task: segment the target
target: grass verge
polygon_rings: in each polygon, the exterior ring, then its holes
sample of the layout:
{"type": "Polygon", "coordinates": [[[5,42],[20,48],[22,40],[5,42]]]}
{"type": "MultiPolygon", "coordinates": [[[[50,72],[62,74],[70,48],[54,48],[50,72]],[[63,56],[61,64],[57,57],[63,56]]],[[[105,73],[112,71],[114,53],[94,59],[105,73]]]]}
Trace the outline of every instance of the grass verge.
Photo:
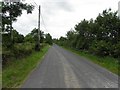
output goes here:
{"type": "Polygon", "coordinates": [[[118,65],[119,67],[118,59],[117,59],[110,57],[101,57],[93,55],[89,53],[83,52],[82,50],[82,52],[72,49],[68,47],[62,47],[64,48],[75,53],[76,54],[77,54],[83,57],[88,59],[89,60],[90,60],[99,65],[103,67],[116,74],[120,76],[120,73],[118,73],[118,65]]]}
{"type": "Polygon", "coordinates": [[[20,60],[16,60],[8,66],[3,69],[2,76],[2,87],[5,88],[14,88],[20,86],[25,79],[29,74],[36,66],[42,59],[42,58],[48,50],[50,46],[46,45],[40,52],[34,52],[29,56],[25,58],[20,60]]]}
{"type": "MultiPolygon", "coordinates": [[[[0,69],[0,90],[1,90],[2,87],[2,70],[0,69]]],[[[0,63],[1,64],[1,63],[0,63]]],[[[1,68],[1,67],[0,67],[1,68]]]]}

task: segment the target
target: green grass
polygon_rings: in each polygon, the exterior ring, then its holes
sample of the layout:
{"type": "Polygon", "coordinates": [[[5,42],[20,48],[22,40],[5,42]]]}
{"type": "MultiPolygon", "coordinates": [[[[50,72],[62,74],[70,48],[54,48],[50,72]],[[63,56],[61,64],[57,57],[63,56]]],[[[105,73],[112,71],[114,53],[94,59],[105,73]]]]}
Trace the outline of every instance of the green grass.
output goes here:
{"type": "Polygon", "coordinates": [[[41,60],[42,62],[42,58],[48,50],[50,46],[46,45],[40,52],[34,52],[29,56],[25,58],[20,60],[16,60],[13,62],[8,66],[3,69],[2,76],[2,87],[5,88],[12,88],[19,87],[23,82],[29,74],[40,62],[41,60]]]}
{"type": "MultiPolygon", "coordinates": [[[[2,70],[0,69],[0,90],[2,86],[2,70]]],[[[1,68],[1,67],[0,67],[1,68]]]]}
{"type": "Polygon", "coordinates": [[[2,86],[2,62],[1,64],[2,56],[1,58],[2,54],[2,45],[0,43],[0,90],[2,86]]]}
{"type": "Polygon", "coordinates": [[[105,68],[114,73],[118,75],[120,75],[120,73],[118,73],[118,65],[119,67],[118,59],[117,59],[110,57],[101,57],[93,55],[92,54],[81,51],[82,52],[78,51],[77,51],[73,49],[66,47],[62,47],[77,54],[83,57],[88,59],[89,60],[90,60],[99,65],[105,68]]]}

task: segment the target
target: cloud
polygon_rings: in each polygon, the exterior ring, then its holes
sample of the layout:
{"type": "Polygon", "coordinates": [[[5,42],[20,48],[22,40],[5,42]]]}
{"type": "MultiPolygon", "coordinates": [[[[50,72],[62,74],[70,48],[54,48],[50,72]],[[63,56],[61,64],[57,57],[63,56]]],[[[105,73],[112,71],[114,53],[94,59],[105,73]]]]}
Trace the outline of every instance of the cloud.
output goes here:
{"type": "MultiPolygon", "coordinates": [[[[117,10],[118,8],[118,1],[120,0],[113,0],[115,1],[109,0],[75,0],[34,0],[38,5],[41,5],[41,14],[44,20],[44,24],[42,18],[41,20],[41,28],[44,32],[49,33],[51,34],[53,38],[59,38],[61,36],[65,36],[66,32],[70,30],[72,27],[73,29],[75,25],[85,18],[86,19],[88,20],[92,18],[95,19],[99,13],[100,13],[104,10],[110,8],[112,8],[112,10],[117,10]]],[[[17,22],[14,23],[14,28],[15,28],[21,33],[25,35],[29,33],[33,28],[37,28],[38,26],[38,10],[36,7],[32,14],[27,14],[24,12],[21,17],[19,17],[17,22]]],[[[33,0],[31,0],[26,0],[27,3],[30,3],[35,4],[32,2],[28,2],[33,0]]]]}
{"type": "Polygon", "coordinates": [[[66,11],[72,12],[74,8],[73,7],[71,4],[71,3],[65,1],[63,2],[56,2],[56,6],[58,6],[58,8],[66,11]]]}
{"type": "Polygon", "coordinates": [[[46,0],[43,2],[42,1],[42,5],[41,3],[43,13],[46,13],[49,17],[49,15],[53,15],[54,14],[55,15],[56,14],[61,10],[68,12],[72,12],[74,9],[71,3],[70,3],[65,0],[57,1],[59,0],[54,0],[51,2],[50,2],[46,0]],[[54,3],[54,1],[55,1],[55,2],[54,3]]]}
{"type": "Polygon", "coordinates": [[[23,16],[21,16],[17,18],[17,22],[15,22],[13,23],[13,27],[22,34],[25,35],[29,33],[30,33],[30,32],[33,28],[37,27],[38,19],[38,17],[36,16],[38,16],[36,11],[33,11],[32,14],[27,14],[24,10],[22,15],[23,16]]]}

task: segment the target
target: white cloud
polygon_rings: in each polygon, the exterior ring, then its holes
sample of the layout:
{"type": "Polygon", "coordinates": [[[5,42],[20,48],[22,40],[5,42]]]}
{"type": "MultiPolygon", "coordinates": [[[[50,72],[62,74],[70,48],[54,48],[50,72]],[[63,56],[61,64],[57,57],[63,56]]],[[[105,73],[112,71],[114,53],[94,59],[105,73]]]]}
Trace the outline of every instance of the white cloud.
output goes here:
{"type": "MultiPolygon", "coordinates": [[[[101,13],[103,10],[111,8],[116,11],[118,8],[118,1],[120,0],[50,0],[34,0],[39,6],[40,3],[41,7],[41,10],[42,16],[44,20],[45,26],[46,24],[47,32],[42,21],[41,19],[41,29],[47,33],[49,32],[53,37],[53,38],[57,38],[61,36],[65,36],[66,32],[72,28],[74,28],[75,25],[85,18],[85,19],[89,20],[89,19],[93,18],[95,19],[99,13],[101,13]]],[[[38,18],[38,11],[36,8],[31,15],[29,13],[28,15],[24,12],[22,16],[17,19],[19,20],[15,23],[14,24],[14,28],[15,28],[21,33],[25,35],[29,33],[33,28],[37,28],[38,18]]],[[[27,0],[26,2],[35,4],[32,2],[31,2],[32,0],[27,0]]]]}
{"type": "Polygon", "coordinates": [[[119,0],[118,9],[118,15],[120,19],[120,2],[119,0]]]}

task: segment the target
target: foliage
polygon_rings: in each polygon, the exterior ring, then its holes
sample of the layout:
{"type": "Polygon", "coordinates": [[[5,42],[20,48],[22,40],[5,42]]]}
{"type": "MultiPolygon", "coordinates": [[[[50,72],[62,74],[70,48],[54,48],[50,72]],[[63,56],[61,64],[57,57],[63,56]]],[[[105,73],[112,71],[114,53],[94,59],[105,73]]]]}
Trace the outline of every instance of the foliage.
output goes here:
{"type": "Polygon", "coordinates": [[[20,86],[24,81],[25,79],[31,71],[32,70],[36,67],[37,64],[41,62],[42,58],[47,51],[48,51],[49,47],[48,45],[44,45],[44,48],[43,46],[42,51],[36,52],[34,52],[30,55],[24,58],[20,58],[22,59],[18,58],[11,61],[13,62],[10,62],[8,66],[3,68],[2,75],[2,81],[3,79],[2,83],[2,87],[5,88],[20,88],[20,86]]]}
{"type": "MultiPolygon", "coordinates": [[[[23,43],[23,45],[24,45],[24,37],[23,35],[18,33],[17,31],[13,29],[13,26],[11,30],[10,28],[10,25],[17,20],[17,17],[22,15],[22,11],[25,10],[28,12],[26,13],[32,13],[32,12],[34,8],[34,6],[26,3],[18,2],[2,2],[2,6],[1,4],[0,8],[2,8],[2,11],[0,15],[2,15],[2,38],[3,54],[3,59],[5,63],[6,59],[9,59],[9,61],[11,57],[16,57],[17,53],[18,55],[17,51],[20,55],[22,53],[21,50],[17,50],[20,49],[21,49],[25,50],[23,49],[27,50],[24,48],[24,49],[21,47],[25,47],[23,46],[21,45],[19,48],[16,48],[16,42],[18,46],[19,46],[18,43],[23,43]],[[15,50],[16,52],[14,52],[15,50]]],[[[26,51],[26,54],[25,55],[28,53],[26,51]]]]}
{"type": "Polygon", "coordinates": [[[26,34],[25,41],[26,42],[36,43],[35,44],[35,50],[38,51],[41,49],[40,44],[44,42],[44,32],[40,30],[40,34],[38,34],[38,29],[34,28],[31,32],[31,34],[30,32],[27,36],[26,34]],[[40,41],[39,39],[40,36],[40,41]]]}
{"type": "Polygon", "coordinates": [[[25,4],[21,2],[11,2],[11,5],[10,2],[2,2],[2,31],[5,32],[9,32],[10,30],[10,26],[11,22],[13,22],[17,20],[17,17],[22,15],[22,11],[25,10],[28,12],[26,13],[32,13],[32,11],[34,8],[34,6],[32,5],[30,5],[26,3],[25,4]]]}
{"type": "Polygon", "coordinates": [[[31,54],[34,50],[34,45],[35,47],[34,43],[17,43],[15,44],[14,45],[12,49],[10,47],[9,49],[5,47],[1,48],[3,49],[2,52],[3,50],[2,55],[3,66],[8,64],[12,61],[10,60],[22,58],[27,56],[31,54]]]}
{"type": "Polygon", "coordinates": [[[52,37],[49,33],[45,35],[45,42],[49,44],[50,45],[52,45],[53,41],[52,43],[52,37]]]}
{"type": "MultiPolygon", "coordinates": [[[[40,35],[38,35],[38,29],[33,29],[28,35],[24,36],[18,32],[12,27],[12,30],[10,27],[11,24],[17,20],[17,17],[22,15],[22,11],[25,10],[28,12],[26,13],[32,13],[32,10],[35,8],[33,7],[35,6],[20,2],[13,3],[12,1],[11,5],[8,3],[3,2],[2,8],[2,12],[0,15],[2,15],[2,50],[2,58],[3,76],[3,88],[6,87],[4,88],[10,87],[14,87],[19,86],[28,74],[37,64],[44,54],[45,54],[49,47],[48,45],[46,46],[44,36],[44,32],[40,31],[40,35]],[[40,42],[38,43],[41,43],[40,46],[41,47],[39,52],[35,52],[35,48],[36,44],[38,41],[38,36],[40,36],[40,42]],[[46,47],[44,47],[45,45],[46,47]]],[[[52,42],[52,38],[49,33],[50,39],[52,42]]],[[[1,5],[0,7],[1,9],[1,5]]]]}
{"type": "MultiPolygon", "coordinates": [[[[2,51],[3,61],[3,66],[5,66],[11,62],[12,62],[13,59],[17,59],[24,58],[29,55],[35,51],[35,47],[38,41],[38,28],[37,30],[36,28],[32,30],[31,33],[30,33],[24,37],[24,36],[20,34],[15,30],[13,30],[13,39],[14,43],[12,47],[11,46],[10,42],[9,44],[10,40],[10,33],[3,34],[3,40],[2,44],[3,48],[2,49],[3,53],[2,51]]],[[[52,38],[50,34],[48,35],[46,40],[44,38],[44,32],[42,31],[40,31],[40,44],[41,42],[40,47],[42,51],[43,46],[45,45],[44,43],[47,39],[49,41],[47,42],[45,43],[50,43],[51,45],[52,39],[52,38]]]]}
{"type": "Polygon", "coordinates": [[[100,14],[99,14],[95,20],[91,19],[92,20],[85,20],[85,19],[81,21],[81,22],[76,25],[75,26],[75,30],[69,31],[67,33],[66,37],[62,37],[57,40],[57,43],[63,46],[68,46],[78,50],[86,51],[91,53],[95,55],[102,56],[111,56],[116,58],[120,58],[120,26],[120,20],[117,15],[117,12],[112,12],[111,9],[107,9],[109,10],[105,10],[100,14]]]}
{"type": "MultiPolygon", "coordinates": [[[[2,35],[2,43],[4,47],[9,48],[11,47],[10,44],[11,46],[10,41],[11,36],[10,33],[6,33],[2,35]]],[[[24,41],[24,37],[21,33],[20,35],[16,30],[13,30],[13,42],[16,43],[23,43],[24,41]]]]}
{"type": "MultiPolygon", "coordinates": [[[[38,29],[34,28],[31,32],[32,33],[27,34],[25,38],[25,42],[32,42],[33,43],[38,42],[38,29]]],[[[41,29],[40,32],[40,36],[39,34],[40,38],[40,43],[43,43],[44,39],[44,33],[41,29]]]]}

